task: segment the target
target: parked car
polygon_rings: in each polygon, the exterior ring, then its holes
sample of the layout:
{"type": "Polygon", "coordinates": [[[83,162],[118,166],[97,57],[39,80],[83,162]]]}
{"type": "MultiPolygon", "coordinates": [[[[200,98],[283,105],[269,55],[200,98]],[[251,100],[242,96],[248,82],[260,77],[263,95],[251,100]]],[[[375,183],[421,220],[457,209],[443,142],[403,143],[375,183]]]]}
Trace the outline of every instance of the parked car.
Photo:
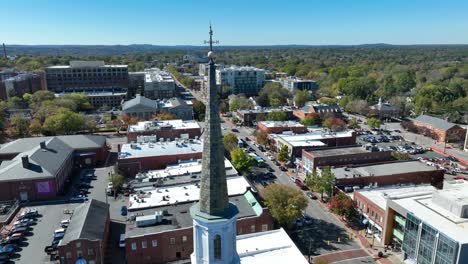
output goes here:
{"type": "Polygon", "coordinates": [[[38,216],[38,210],[34,208],[29,208],[24,211],[19,215],[19,219],[29,218],[33,218],[38,216]]]}
{"type": "Polygon", "coordinates": [[[307,213],[303,212],[302,214],[303,220],[304,218],[304,223],[308,225],[313,224],[313,220],[312,219],[307,213]]]}
{"type": "Polygon", "coordinates": [[[77,202],[83,202],[88,200],[88,198],[84,195],[77,195],[72,197],[71,196],[70,201],[77,202]]]}
{"type": "Polygon", "coordinates": [[[68,227],[70,223],[70,219],[64,219],[66,220],[62,220],[60,224],[62,228],[66,228],[68,227]]]}
{"type": "Polygon", "coordinates": [[[59,228],[61,229],[56,229],[54,232],[53,236],[53,240],[59,240],[63,238],[66,230],[63,228],[59,228]]]}
{"type": "Polygon", "coordinates": [[[23,236],[23,234],[21,233],[15,233],[9,236],[1,242],[4,244],[15,243],[21,242],[20,241],[22,240],[23,236]]]}
{"type": "Polygon", "coordinates": [[[283,167],[285,166],[281,166],[278,168],[282,171],[287,171],[287,168],[283,167]]]}
{"type": "Polygon", "coordinates": [[[311,192],[306,192],[306,194],[310,199],[315,200],[318,198],[311,192]]]}
{"type": "Polygon", "coordinates": [[[28,227],[20,226],[16,226],[14,227],[8,231],[8,234],[11,235],[15,233],[26,233],[28,229],[28,227]]]}
{"type": "Polygon", "coordinates": [[[308,190],[307,186],[303,184],[300,180],[296,180],[295,182],[296,186],[297,186],[303,190],[308,190]]]}
{"type": "Polygon", "coordinates": [[[290,177],[290,180],[295,183],[298,179],[294,177],[290,177]]]}
{"type": "Polygon", "coordinates": [[[127,214],[127,207],[126,206],[122,206],[120,209],[120,213],[122,216],[126,216],[127,214]]]}
{"type": "Polygon", "coordinates": [[[18,248],[19,247],[13,244],[8,244],[1,247],[0,248],[0,255],[7,255],[9,256],[13,254],[18,248]]]}

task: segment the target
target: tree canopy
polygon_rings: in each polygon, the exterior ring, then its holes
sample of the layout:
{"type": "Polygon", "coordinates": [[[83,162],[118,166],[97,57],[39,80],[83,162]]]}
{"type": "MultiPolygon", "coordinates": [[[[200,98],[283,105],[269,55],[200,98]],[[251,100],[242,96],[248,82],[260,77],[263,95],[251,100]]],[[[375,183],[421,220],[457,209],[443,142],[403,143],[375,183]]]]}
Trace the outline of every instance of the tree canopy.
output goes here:
{"type": "Polygon", "coordinates": [[[236,170],[242,173],[247,172],[249,172],[254,162],[253,158],[251,157],[240,148],[235,148],[230,152],[231,160],[232,164],[236,170]]]}
{"type": "Polygon", "coordinates": [[[288,229],[292,227],[294,221],[300,217],[302,212],[307,206],[308,202],[305,196],[299,189],[292,187],[284,185],[274,184],[270,184],[264,189],[263,194],[264,199],[266,204],[270,211],[274,219],[282,226],[288,229]]]}
{"type": "Polygon", "coordinates": [[[223,141],[224,148],[228,153],[235,149],[238,145],[238,139],[236,135],[237,134],[231,133],[229,133],[225,135],[224,134],[223,141]]]}

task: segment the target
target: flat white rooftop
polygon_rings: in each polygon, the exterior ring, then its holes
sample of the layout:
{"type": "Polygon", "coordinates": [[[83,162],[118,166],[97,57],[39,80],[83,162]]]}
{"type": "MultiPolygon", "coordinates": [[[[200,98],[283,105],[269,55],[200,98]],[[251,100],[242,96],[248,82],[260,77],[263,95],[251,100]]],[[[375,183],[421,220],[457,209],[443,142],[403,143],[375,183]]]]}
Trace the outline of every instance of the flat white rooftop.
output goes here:
{"type": "Polygon", "coordinates": [[[119,159],[124,159],[144,157],[165,156],[186,154],[199,153],[203,152],[203,145],[201,140],[182,140],[178,141],[165,141],[161,142],[159,141],[151,143],[134,143],[122,144],[120,153],[119,154],[119,159]]]}
{"type": "MultiPolygon", "coordinates": [[[[468,219],[459,217],[450,212],[446,208],[435,203],[432,201],[433,194],[428,194],[428,195],[398,199],[394,199],[393,202],[403,208],[434,228],[462,244],[468,243],[468,219]]],[[[468,183],[463,180],[458,180],[456,181],[452,181],[448,183],[444,185],[444,189],[447,185],[451,185],[444,190],[438,190],[434,192],[453,192],[464,193],[466,198],[468,195],[468,183]]]]}
{"type": "MultiPolygon", "coordinates": [[[[198,183],[194,184],[184,184],[173,186],[157,187],[159,188],[151,187],[145,187],[136,189],[134,190],[138,193],[130,195],[129,200],[129,209],[133,210],[157,207],[171,205],[188,202],[198,201],[200,196],[200,187],[198,183]],[[144,194],[138,194],[139,191],[144,191],[144,194]]],[[[250,185],[243,176],[236,176],[227,178],[228,195],[231,196],[244,194],[250,185]]]]}
{"type": "Polygon", "coordinates": [[[430,194],[436,190],[436,188],[430,185],[408,185],[406,186],[392,186],[370,189],[357,190],[355,191],[371,201],[385,211],[387,203],[387,199],[396,199],[414,197],[430,194]]]}
{"type": "Polygon", "coordinates": [[[305,126],[299,123],[300,122],[292,121],[261,121],[260,124],[265,126],[266,127],[270,128],[275,127],[303,127],[305,126]]]}
{"type": "MultiPolygon", "coordinates": [[[[167,166],[164,170],[152,170],[145,173],[144,174],[147,178],[154,179],[180,176],[193,174],[197,174],[201,173],[202,169],[202,164],[201,160],[189,161],[185,161],[178,164],[172,165],[167,166]]],[[[227,172],[233,170],[231,176],[236,175],[237,173],[230,161],[227,159],[225,159],[225,167],[227,172]]]]}
{"type": "Polygon", "coordinates": [[[129,132],[136,132],[153,130],[166,129],[174,129],[172,130],[181,129],[187,129],[200,128],[198,122],[192,120],[188,121],[185,121],[178,119],[174,120],[156,121],[148,121],[138,122],[137,124],[129,126],[129,132]]]}
{"type": "Polygon", "coordinates": [[[240,258],[240,262],[243,264],[260,264],[283,263],[305,264],[309,263],[288,235],[282,228],[280,229],[237,236],[237,251],[240,258]]]}
{"type": "Polygon", "coordinates": [[[350,131],[336,132],[331,133],[320,131],[315,131],[310,133],[300,134],[270,134],[271,137],[276,139],[281,140],[293,146],[323,146],[327,145],[320,141],[320,140],[336,138],[343,138],[352,137],[354,131],[350,131]]]}

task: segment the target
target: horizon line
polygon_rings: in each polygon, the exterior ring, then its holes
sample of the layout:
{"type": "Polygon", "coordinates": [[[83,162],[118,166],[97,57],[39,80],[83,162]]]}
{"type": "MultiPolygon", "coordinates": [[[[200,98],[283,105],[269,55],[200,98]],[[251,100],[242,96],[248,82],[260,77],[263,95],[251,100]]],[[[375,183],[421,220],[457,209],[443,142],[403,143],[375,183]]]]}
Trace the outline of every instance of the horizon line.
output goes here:
{"type": "MultiPolygon", "coordinates": [[[[379,43],[371,43],[349,44],[243,44],[221,45],[217,45],[217,47],[264,47],[287,46],[308,46],[312,47],[335,46],[357,46],[376,45],[399,46],[455,46],[468,45],[468,43],[425,43],[403,44],[387,43],[381,42],[379,43]]],[[[180,44],[146,44],[142,43],[122,44],[13,44],[3,43],[6,47],[10,46],[146,46],[169,47],[206,47],[206,45],[180,44]]]]}

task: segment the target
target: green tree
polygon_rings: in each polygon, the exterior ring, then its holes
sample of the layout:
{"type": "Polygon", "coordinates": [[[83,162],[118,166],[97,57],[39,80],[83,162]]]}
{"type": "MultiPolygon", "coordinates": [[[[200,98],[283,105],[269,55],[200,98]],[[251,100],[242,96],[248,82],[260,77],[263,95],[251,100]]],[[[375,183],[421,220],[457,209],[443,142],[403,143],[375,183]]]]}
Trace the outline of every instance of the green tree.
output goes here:
{"type": "Polygon", "coordinates": [[[35,92],[30,99],[33,108],[34,107],[38,107],[45,101],[51,101],[55,99],[55,95],[53,92],[46,90],[42,90],[35,92]]]}
{"type": "Polygon", "coordinates": [[[231,160],[232,164],[236,170],[242,173],[245,172],[249,172],[252,166],[254,161],[252,157],[251,157],[242,150],[244,149],[239,148],[235,148],[230,152],[231,160]]]}
{"type": "Polygon", "coordinates": [[[307,101],[308,102],[311,98],[310,93],[306,90],[299,90],[301,91],[297,91],[295,95],[294,100],[296,107],[303,107],[307,101]]]}
{"type": "Polygon", "coordinates": [[[57,113],[51,116],[47,117],[44,123],[43,128],[43,133],[48,135],[65,134],[69,134],[77,132],[85,128],[85,117],[81,114],[73,112],[67,109],[60,109],[57,113]]]}
{"type": "Polygon", "coordinates": [[[290,159],[288,148],[286,145],[283,145],[280,149],[277,155],[277,160],[284,163],[288,162],[290,159]]]}
{"type": "Polygon", "coordinates": [[[369,118],[367,121],[367,125],[372,129],[379,129],[381,125],[381,123],[380,119],[374,118],[369,118]]]}
{"type": "Polygon", "coordinates": [[[15,115],[11,118],[10,122],[14,129],[14,132],[15,136],[20,137],[24,137],[29,135],[29,129],[30,121],[22,116],[20,115],[15,115]]]}
{"type": "Polygon", "coordinates": [[[311,117],[307,116],[301,120],[300,123],[305,126],[312,126],[316,125],[316,119],[315,119],[311,117]]]}
{"type": "Polygon", "coordinates": [[[330,198],[332,196],[332,192],[335,179],[335,177],[329,166],[326,167],[322,168],[321,175],[319,176],[316,171],[313,172],[312,177],[307,177],[306,182],[307,186],[314,191],[321,194],[321,198],[323,201],[323,193],[327,193],[330,198]]]}
{"type": "Polygon", "coordinates": [[[193,100],[193,106],[194,116],[196,120],[201,121],[205,121],[206,106],[205,105],[203,102],[197,100],[193,100]]]}
{"type": "Polygon", "coordinates": [[[332,197],[330,203],[330,207],[331,211],[347,219],[351,219],[352,217],[356,215],[356,206],[354,201],[347,195],[341,192],[338,193],[338,194],[332,197]]]}
{"type": "Polygon", "coordinates": [[[228,152],[230,152],[235,149],[238,145],[238,140],[237,136],[233,133],[228,133],[223,137],[223,141],[224,149],[228,152]]]}
{"type": "Polygon", "coordinates": [[[263,194],[264,199],[266,204],[270,211],[274,219],[282,226],[288,229],[292,227],[294,221],[300,217],[302,212],[307,206],[308,202],[306,198],[302,192],[296,188],[284,185],[274,184],[270,184],[264,189],[263,194]]]}
{"type": "Polygon", "coordinates": [[[267,120],[270,121],[287,121],[288,119],[288,117],[286,113],[282,111],[272,111],[267,114],[267,120]]]}
{"type": "Polygon", "coordinates": [[[34,118],[30,121],[29,130],[30,134],[34,135],[38,135],[40,134],[42,129],[42,125],[40,121],[39,120],[34,118]]]}
{"type": "Polygon", "coordinates": [[[230,98],[229,105],[230,111],[236,111],[239,109],[248,109],[253,107],[253,105],[252,101],[247,98],[243,96],[231,96],[230,98]]]}
{"type": "Polygon", "coordinates": [[[258,105],[264,107],[269,107],[270,105],[269,100],[270,102],[269,95],[265,92],[260,92],[257,100],[258,105]]]}
{"type": "Polygon", "coordinates": [[[360,127],[356,118],[353,118],[349,121],[348,126],[349,128],[356,129],[360,127]]]}
{"type": "Polygon", "coordinates": [[[109,183],[112,183],[112,187],[115,193],[122,187],[125,182],[125,177],[122,175],[118,173],[112,173],[109,178],[109,183]]]}

